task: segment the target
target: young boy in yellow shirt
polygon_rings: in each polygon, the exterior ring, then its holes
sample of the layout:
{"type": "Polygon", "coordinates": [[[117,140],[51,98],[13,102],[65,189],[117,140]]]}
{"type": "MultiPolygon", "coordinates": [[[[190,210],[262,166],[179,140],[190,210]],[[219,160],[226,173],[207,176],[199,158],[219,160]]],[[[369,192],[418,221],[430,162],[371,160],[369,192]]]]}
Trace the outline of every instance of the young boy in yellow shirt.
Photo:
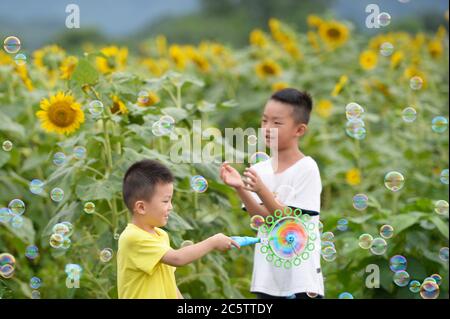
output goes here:
{"type": "Polygon", "coordinates": [[[118,298],[123,299],[168,299],[183,298],[177,287],[174,273],[177,267],[185,265],[194,261],[214,250],[225,251],[233,246],[240,247],[237,243],[230,238],[220,233],[198,243],[175,250],[171,248],[168,233],[160,228],[167,224],[172,209],[173,183],[173,175],[167,167],[157,161],[149,160],[143,160],[132,165],[127,171],[123,180],[123,197],[126,205],[132,214],[132,219],[120,236],[118,245],[117,264],[118,298]]]}

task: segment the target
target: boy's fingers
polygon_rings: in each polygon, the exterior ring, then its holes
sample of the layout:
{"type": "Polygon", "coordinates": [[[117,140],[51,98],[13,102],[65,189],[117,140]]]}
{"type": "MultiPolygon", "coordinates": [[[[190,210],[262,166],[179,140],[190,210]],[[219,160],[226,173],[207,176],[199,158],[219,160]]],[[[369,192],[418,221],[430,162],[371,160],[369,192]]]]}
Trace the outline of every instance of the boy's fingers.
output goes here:
{"type": "MultiPolygon", "coordinates": [[[[236,242],[233,240],[231,240],[231,245],[236,247],[236,248],[240,249],[240,245],[236,242]]],[[[230,247],[231,249],[231,246],[230,247]]]]}

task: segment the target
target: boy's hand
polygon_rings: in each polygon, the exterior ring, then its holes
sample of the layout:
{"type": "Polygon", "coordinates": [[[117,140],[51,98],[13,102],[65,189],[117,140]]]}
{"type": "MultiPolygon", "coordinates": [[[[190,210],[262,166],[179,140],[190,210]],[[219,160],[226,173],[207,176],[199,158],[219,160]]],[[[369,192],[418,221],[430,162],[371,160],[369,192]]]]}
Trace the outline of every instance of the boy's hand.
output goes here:
{"type": "Polygon", "coordinates": [[[246,168],[244,173],[245,179],[245,183],[244,181],[245,187],[243,187],[247,190],[257,193],[261,191],[265,186],[261,179],[254,169],[250,168],[246,168]]]}
{"type": "Polygon", "coordinates": [[[230,249],[234,246],[238,248],[240,248],[239,243],[238,245],[235,241],[221,233],[219,233],[211,237],[214,249],[224,252],[230,249]]]}
{"type": "Polygon", "coordinates": [[[220,176],[223,182],[227,185],[235,188],[239,188],[244,187],[244,184],[240,175],[238,171],[229,165],[229,164],[225,162],[221,165],[220,172],[220,176]]]}

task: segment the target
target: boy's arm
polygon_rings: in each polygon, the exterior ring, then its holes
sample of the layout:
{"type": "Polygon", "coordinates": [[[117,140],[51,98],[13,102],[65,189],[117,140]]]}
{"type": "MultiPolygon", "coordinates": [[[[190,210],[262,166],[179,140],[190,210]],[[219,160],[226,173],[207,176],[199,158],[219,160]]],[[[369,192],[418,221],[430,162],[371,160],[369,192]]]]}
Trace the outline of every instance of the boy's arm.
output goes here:
{"type": "Polygon", "coordinates": [[[183,266],[192,262],[202,257],[210,252],[215,249],[222,251],[225,251],[229,249],[233,246],[240,248],[236,242],[230,238],[222,234],[217,234],[209,238],[196,244],[184,247],[177,250],[171,249],[162,257],[161,261],[165,264],[177,267],[183,266]]]}
{"type": "Polygon", "coordinates": [[[259,215],[265,217],[271,215],[269,211],[264,204],[259,204],[253,197],[249,191],[248,191],[243,187],[237,187],[239,188],[235,188],[237,193],[244,205],[246,209],[250,216],[257,215],[259,215]]]}

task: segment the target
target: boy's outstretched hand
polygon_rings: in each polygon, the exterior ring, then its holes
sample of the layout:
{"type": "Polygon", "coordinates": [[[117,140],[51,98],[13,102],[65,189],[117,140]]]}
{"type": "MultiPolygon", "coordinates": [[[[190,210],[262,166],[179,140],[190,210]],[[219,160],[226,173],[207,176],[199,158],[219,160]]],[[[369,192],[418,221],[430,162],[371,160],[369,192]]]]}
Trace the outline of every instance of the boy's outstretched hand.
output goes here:
{"type": "Polygon", "coordinates": [[[214,249],[224,252],[232,248],[232,246],[235,246],[236,248],[240,248],[239,244],[235,241],[229,237],[221,233],[219,233],[209,238],[213,241],[214,249]]]}
{"type": "Polygon", "coordinates": [[[244,184],[240,175],[238,171],[227,163],[225,162],[221,165],[220,172],[220,176],[223,182],[227,185],[236,188],[244,187],[244,184]]]}
{"type": "Polygon", "coordinates": [[[249,191],[255,192],[257,193],[261,191],[264,187],[265,186],[261,179],[254,169],[250,168],[246,168],[244,173],[245,179],[245,186],[244,188],[249,191]]]}

